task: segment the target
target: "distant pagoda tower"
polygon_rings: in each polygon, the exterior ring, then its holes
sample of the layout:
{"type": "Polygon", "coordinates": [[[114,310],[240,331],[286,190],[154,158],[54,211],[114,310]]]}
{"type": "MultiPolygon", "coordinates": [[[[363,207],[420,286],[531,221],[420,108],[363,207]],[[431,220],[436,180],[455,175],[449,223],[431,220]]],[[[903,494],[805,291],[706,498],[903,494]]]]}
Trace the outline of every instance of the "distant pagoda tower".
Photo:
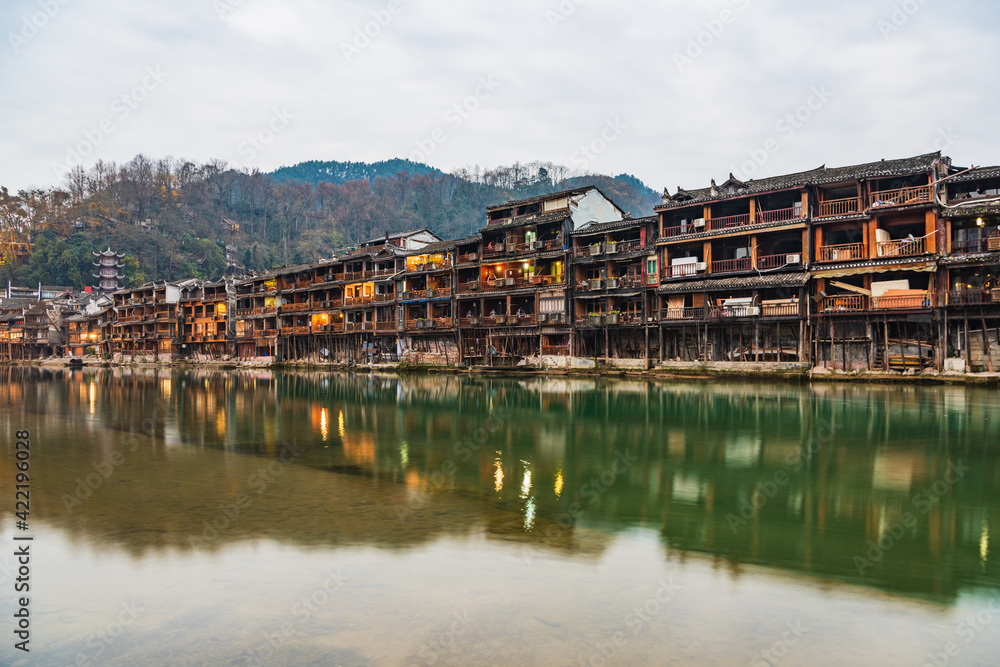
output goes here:
{"type": "Polygon", "coordinates": [[[110,293],[119,289],[119,281],[125,277],[121,269],[125,266],[120,260],[126,256],[122,253],[116,253],[109,248],[105,251],[91,253],[99,260],[92,264],[99,269],[99,273],[92,276],[99,279],[99,284],[96,286],[99,293],[110,293]]]}

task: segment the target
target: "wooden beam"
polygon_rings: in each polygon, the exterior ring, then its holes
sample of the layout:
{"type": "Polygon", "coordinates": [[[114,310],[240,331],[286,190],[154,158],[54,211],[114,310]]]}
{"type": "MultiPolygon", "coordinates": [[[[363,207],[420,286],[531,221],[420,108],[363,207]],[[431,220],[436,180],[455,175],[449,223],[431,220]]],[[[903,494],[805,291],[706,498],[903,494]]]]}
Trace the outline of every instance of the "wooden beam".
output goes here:
{"type": "Polygon", "coordinates": [[[829,283],[834,286],[870,297],[872,296],[871,290],[855,286],[831,279],[829,283]]]}

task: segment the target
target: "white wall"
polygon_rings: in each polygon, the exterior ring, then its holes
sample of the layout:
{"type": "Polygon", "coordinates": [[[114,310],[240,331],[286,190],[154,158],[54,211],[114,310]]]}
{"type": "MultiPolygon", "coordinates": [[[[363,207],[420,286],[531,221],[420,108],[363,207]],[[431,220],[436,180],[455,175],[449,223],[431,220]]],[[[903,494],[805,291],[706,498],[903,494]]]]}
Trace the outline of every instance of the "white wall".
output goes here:
{"type": "Polygon", "coordinates": [[[574,229],[578,229],[590,222],[604,223],[622,220],[622,214],[611,201],[602,195],[595,189],[589,191],[575,202],[572,214],[574,229]]]}

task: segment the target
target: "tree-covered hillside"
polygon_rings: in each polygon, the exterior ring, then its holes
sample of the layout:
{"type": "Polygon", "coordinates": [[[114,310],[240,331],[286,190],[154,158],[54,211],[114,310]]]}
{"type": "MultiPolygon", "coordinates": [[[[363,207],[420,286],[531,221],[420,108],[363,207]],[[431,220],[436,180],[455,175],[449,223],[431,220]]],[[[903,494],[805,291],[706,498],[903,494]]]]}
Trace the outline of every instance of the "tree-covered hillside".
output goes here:
{"type": "Polygon", "coordinates": [[[487,206],[593,183],[634,217],[650,214],[659,197],[635,177],[571,174],[566,168],[546,163],[519,164],[483,171],[477,167],[446,174],[425,165],[400,160],[372,163],[309,162],[282,168],[271,174],[234,169],[219,160],[201,164],[168,158],[156,160],[140,155],[123,164],[98,162],[88,170],[76,168],[61,186],[12,194],[0,189],[0,225],[4,241],[27,241],[34,244],[30,259],[7,252],[0,260],[0,280],[23,284],[63,285],[78,289],[94,283],[91,251],[109,247],[127,255],[126,284],[139,284],[151,279],[218,278],[227,270],[227,251],[243,269],[254,271],[331,256],[337,249],[384,234],[426,227],[445,239],[470,236],[483,226],[487,206]]]}

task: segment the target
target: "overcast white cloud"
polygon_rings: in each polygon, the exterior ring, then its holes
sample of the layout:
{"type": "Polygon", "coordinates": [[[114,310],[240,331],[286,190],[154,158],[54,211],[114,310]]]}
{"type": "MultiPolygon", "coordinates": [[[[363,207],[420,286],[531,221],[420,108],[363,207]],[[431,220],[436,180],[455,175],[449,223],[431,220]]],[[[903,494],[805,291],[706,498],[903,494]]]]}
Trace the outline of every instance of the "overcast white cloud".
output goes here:
{"type": "Polygon", "coordinates": [[[963,165],[1000,162],[1000,141],[991,129],[998,94],[989,65],[1000,60],[999,24],[991,5],[982,0],[924,0],[809,3],[775,0],[666,1],[623,3],[606,0],[511,0],[505,3],[282,0],[177,0],[171,3],[138,3],[125,0],[8,0],[0,10],[0,90],[0,183],[14,189],[57,184],[66,160],[126,160],[136,154],[222,160],[265,170],[310,159],[370,161],[413,156],[441,169],[542,160],[609,173],[633,173],[655,188],[700,187],[733,171],[745,178],[922,153],[941,148],[963,165]]]}

